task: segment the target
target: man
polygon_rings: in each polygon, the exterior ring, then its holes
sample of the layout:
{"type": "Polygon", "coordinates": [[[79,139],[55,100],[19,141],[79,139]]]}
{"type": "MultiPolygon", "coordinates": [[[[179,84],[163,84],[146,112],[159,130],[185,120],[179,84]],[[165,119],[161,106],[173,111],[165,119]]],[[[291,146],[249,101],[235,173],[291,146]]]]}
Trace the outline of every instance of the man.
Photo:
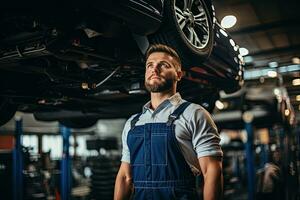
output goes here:
{"type": "Polygon", "coordinates": [[[223,178],[222,177],[222,152],[219,143],[220,139],[215,126],[208,112],[199,105],[190,103],[182,99],[176,91],[177,82],[182,78],[181,63],[180,59],[175,51],[171,48],[164,45],[158,44],[150,47],[147,52],[146,57],[146,62],[145,85],[147,89],[151,94],[151,101],[144,106],[142,113],[132,116],[125,125],[122,137],[123,145],[122,158],[122,162],[116,179],[114,199],[117,200],[125,199],[144,200],[163,200],[174,199],[187,200],[200,199],[197,195],[195,184],[195,175],[199,175],[202,173],[204,180],[203,194],[204,200],[211,200],[220,199],[222,195],[223,178]]]}
{"type": "Polygon", "coordinates": [[[279,200],[284,199],[283,181],[281,167],[280,169],[281,163],[281,157],[280,150],[278,147],[274,152],[270,152],[269,155],[269,162],[266,163],[263,168],[258,170],[256,180],[257,180],[256,187],[256,199],[259,200],[279,200]]]}

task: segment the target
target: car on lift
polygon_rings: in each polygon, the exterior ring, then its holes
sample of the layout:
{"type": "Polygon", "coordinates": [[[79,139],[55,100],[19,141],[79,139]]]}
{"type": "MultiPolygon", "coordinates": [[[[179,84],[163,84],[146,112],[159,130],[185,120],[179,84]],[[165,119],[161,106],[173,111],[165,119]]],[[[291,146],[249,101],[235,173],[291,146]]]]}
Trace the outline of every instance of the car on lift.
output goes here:
{"type": "Polygon", "coordinates": [[[274,127],[274,125],[288,127],[293,127],[296,123],[295,112],[289,98],[287,90],[283,85],[281,78],[260,77],[260,81],[254,79],[246,81],[242,89],[232,94],[225,94],[221,92],[220,99],[216,103],[216,107],[213,113],[213,118],[219,129],[245,129],[245,121],[250,120],[253,126],[260,128],[274,127]]]}
{"type": "Polygon", "coordinates": [[[219,24],[215,16],[214,8],[210,0],[110,0],[100,1],[88,0],[86,1],[42,1],[11,1],[0,9],[0,126],[12,118],[17,110],[34,113],[36,118],[42,120],[57,120],[70,127],[86,127],[92,125],[100,118],[128,117],[135,112],[138,112],[149,96],[144,87],[144,54],[150,44],[159,43],[166,44],[177,50],[182,60],[184,73],[184,77],[179,86],[179,90],[185,99],[201,104],[209,110],[213,109],[215,102],[218,98],[218,91],[223,90],[230,94],[241,87],[243,71],[242,58],[239,54],[238,47],[229,35],[219,24]]]}

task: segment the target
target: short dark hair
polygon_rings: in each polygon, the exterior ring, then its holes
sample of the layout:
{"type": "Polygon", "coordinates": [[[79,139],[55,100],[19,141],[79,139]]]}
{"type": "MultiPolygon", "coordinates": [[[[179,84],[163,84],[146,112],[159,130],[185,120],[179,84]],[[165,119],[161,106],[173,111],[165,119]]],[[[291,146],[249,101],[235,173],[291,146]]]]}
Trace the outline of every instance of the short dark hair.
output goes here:
{"type": "Polygon", "coordinates": [[[149,59],[148,58],[152,53],[159,52],[167,53],[168,54],[172,57],[177,61],[179,65],[179,69],[181,69],[181,61],[179,56],[176,51],[172,48],[166,45],[162,44],[154,44],[150,46],[147,51],[146,54],[145,60],[149,59]]]}

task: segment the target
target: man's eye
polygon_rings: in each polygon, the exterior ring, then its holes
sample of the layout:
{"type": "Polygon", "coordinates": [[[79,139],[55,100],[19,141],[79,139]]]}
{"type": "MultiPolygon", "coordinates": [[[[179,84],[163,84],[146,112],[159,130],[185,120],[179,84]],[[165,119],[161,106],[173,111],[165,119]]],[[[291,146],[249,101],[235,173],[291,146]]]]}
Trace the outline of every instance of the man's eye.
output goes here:
{"type": "Polygon", "coordinates": [[[170,67],[167,63],[163,63],[162,62],[161,67],[168,68],[170,67]]]}

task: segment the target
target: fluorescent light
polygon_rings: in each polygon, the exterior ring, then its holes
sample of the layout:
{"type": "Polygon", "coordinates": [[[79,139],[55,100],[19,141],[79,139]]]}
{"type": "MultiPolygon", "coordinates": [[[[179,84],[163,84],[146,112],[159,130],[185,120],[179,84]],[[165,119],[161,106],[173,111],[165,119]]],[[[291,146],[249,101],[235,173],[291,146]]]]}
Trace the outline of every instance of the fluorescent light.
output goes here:
{"type": "Polygon", "coordinates": [[[270,66],[268,67],[274,68],[278,67],[278,63],[276,62],[271,62],[267,64],[270,66]]]}
{"type": "Polygon", "coordinates": [[[300,101],[300,95],[297,95],[296,97],[296,101],[300,101]]]}
{"type": "Polygon", "coordinates": [[[300,85],[300,79],[298,77],[296,80],[295,78],[292,82],[292,85],[295,86],[296,86],[300,85]]]}
{"type": "MultiPolygon", "coordinates": [[[[274,70],[273,70],[269,68],[262,68],[258,69],[253,69],[249,70],[249,69],[244,71],[244,79],[246,80],[258,78],[261,76],[267,76],[270,70],[274,72],[271,72],[271,74],[275,72],[274,70]]],[[[281,74],[287,73],[289,72],[300,71],[300,65],[286,65],[288,66],[283,66],[276,68],[277,72],[281,74]]],[[[247,56],[243,58],[247,58],[247,56]]]]}
{"type": "Polygon", "coordinates": [[[239,48],[239,51],[242,56],[245,56],[249,54],[249,53],[248,49],[247,49],[243,47],[239,48]]]}
{"type": "Polygon", "coordinates": [[[287,71],[287,67],[285,66],[279,68],[279,72],[284,73],[288,72],[287,71]]]}
{"type": "Polygon", "coordinates": [[[290,72],[295,71],[299,71],[300,69],[300,65],[291,65],[287,66],[287,71],[290,72]]]}
{"type": "Polygon", "coordinates": [[[221,21],[221,26],[224,28],[229,28],[233,27],[236,23],[237,22],[237,18],[236,17],[232,15],[227,15],[229,16],[225,16],[221,21]]]}
{"type": "Polygon", "coordinates": [[[277,77],[277,72],[275,71],[268,71],[267,74],[268,76],[273,78],[276,77],[277,77]]]}

